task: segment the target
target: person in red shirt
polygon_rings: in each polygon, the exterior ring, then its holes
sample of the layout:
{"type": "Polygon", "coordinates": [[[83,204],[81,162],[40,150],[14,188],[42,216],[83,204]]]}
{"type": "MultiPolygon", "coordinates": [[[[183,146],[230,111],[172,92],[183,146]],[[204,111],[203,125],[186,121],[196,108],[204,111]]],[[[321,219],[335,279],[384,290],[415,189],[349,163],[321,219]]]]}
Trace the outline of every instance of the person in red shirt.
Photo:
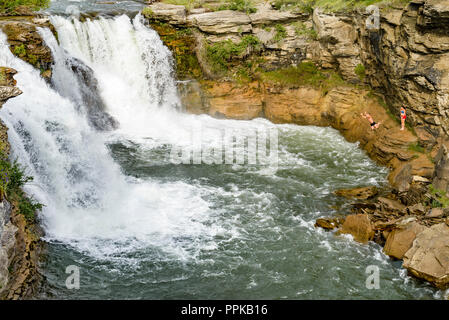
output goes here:
{"type": "Polygon", "coordinates": [[[401,107],[400,111],[401,123],[401,129],[399,130],[404,130],[405,126],[406,115],[406,111],[405,107],[401,107]]]}

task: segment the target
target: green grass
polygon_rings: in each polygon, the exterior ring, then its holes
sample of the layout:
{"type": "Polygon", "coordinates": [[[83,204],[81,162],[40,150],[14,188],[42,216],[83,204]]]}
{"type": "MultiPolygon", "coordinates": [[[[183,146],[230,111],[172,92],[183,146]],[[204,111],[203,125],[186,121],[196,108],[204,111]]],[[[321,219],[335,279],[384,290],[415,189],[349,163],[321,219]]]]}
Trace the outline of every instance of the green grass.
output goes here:
{"type": "Polygon", "coordinates": [[[425,148],[420,145],[418,141],[417,143],[413,143],[408,146],[408,149],[411,151],[419,152],[420,153],[424,153],[426,152],[425,148]]]}
{"type": "Polygon", "coordinates": [[[446,191],[438,189],[437,189],[431,184],[429,185],[429,189],[430,193],[437,199],[433,199],[431,204],[433,208],[438,207],[446,208],[449,207],[449,199],[446,194],[446,191]]]}
{"type": "Polygon", "coordinates": [[[16,9],[20,6],[26,6],[35,11],[43,8],[47,8],[50,2],[50,0],[2,0],[0,3],[0,13],[11,15],[15,15],[17,14],[16,9]]]}
{"type": "Polygon", "coordinates": [[[340,75],[333,71],[324,71],[320,70],[311,62],[303,62],[295,66],[273,71],[263,72],[260,74],[262,80],[278,84],[284,86],[292,87],[307,86],[311,86],[316,88],[320,88],[326,93],[333,87],[350,85],[342,79],[340,75]]]}
{"type": "Polygon", "coordinates": [[[218,10],[231,10],[243,12],[249,14],[257,12],[257,10],[254,6],[253,2],[250,0],[226,0],[222,5],[218,7],[218,10]]]}
{"type": "Polygon", "coordinates": [[[273,38],[274,41],[277,42],[278,42],[282,40],[287,37],[287,32],[284,26],[280,24],[276,24],[275,26],[275,30],[276,32],[273,38]]]}
{"type": "Polygon", "coordinates": [[[274,7],[279,10],[290,10],[307,13],[311,14],[315,8],[321,8],[327,12],[346,12],[354,10],[354,9],[366,7],[370,5],[383,3],[386,4],[392,4],[394,3],[405,4],[411,1],[409,0],[275,0],[273,4],[274,7]]]}
{"type": "Polygon", "coordinates": [[[363,64],[358,64],[355,68],[354,72],[359,78],[362,82],[364,80],[366,75],[365,72],[366,72],[365,67],[363,64]]]}
{"type": "Polygon", "coordinates": [[[176,5],[181,5],[185,6],[187,10],[191,10],[192,9],[201,7],[202,3],[200,0],[164,0],[160,2],[176,5]]]}
{"type": "Polygon", "coordinates": [[[21,213],[29,222],[35,221],[35,214],[37,210],[41,210],[43,205],[37,202],[33,199],[29,197],[23,192],[22,187],[34,179],[30,176],[26,176],[24,169],[19,165],[17,161],[10,162],[4,154],[0,151],[0,195],[1,199],[5,198],[12,202],[17,204],[20,215],[21,213]]]}

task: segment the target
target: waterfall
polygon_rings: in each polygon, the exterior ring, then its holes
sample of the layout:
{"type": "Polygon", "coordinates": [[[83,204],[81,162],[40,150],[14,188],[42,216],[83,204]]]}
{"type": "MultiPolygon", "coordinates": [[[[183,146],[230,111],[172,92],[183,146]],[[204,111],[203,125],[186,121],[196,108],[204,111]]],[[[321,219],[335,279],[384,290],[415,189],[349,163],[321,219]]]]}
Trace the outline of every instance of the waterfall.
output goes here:
{"type": "Polygon", "coordinates": [[[210,212],[208,203],[202,199],[200,188],[181,182],[163,183],[149,179],[142,180],[124,175],[119,166],[112,158],[107,145],[115,137],[126,140],[126,136],[140,137],[161,134],[176,140],[186,132],[174,130],[180,125],[175,116],[180,105],[173,76],[171,53],[162,43],[156,32],[144,26],[139,15],[132,21],[125,15],[116,18],[82,22],[71,18],[51,17],[59,36],[60,46],[48,30],[39,30],[47,45],[51,48],[55,61],[51,85],[47,84],[33,67],[12,55],[4,34],[0,32],[0,64],[17,69],[16,81],[24,94],[7,102],[0,111],[0,115],[9,128],[8,132],[13,154],[27,169],[27,173],[35,177],[34,182],[26,187],[26,191],[45,205],[40,216],[48,240],[66,243],[92,255],[104,256],[141,247],[155,246],[183,255],[183,249],[173,239],[180,235],[184,237],[212,237],[217,230],[201,224],[210,212]],[[86,78],[95,86],[85,86],[86,78]],[[169,123],[172,116],[174,124],[169,123]]]}

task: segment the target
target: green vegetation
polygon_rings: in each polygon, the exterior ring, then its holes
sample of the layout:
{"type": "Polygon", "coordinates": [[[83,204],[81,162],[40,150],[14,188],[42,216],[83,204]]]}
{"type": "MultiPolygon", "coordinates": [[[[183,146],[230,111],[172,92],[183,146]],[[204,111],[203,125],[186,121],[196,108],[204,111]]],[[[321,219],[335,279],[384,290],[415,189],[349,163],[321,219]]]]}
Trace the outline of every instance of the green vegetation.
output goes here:
{"type": "Polygon", "coordinates": [[[318,7],[328,12],[345,12],[350,11],[354,9],[365,7],[378,3],[389,4],[396,3],[405,4],[411,1],[409,0],[275,0],[273,4],[276,9],[281,10],[290,10],[312,14],[313,9],[318,7]]]}
{"type": "Polygon", "coordinates": [[[37,68],[41,69],[41,73],[43,71],[41,67],[39,62],[38,57],[28,52],[27,51],[24,44],[20,44],[22,45],[11,46],[10,48],[13,54],[25,61],[31,64],[37,68]]]}
{"type": "Polygon", "coordinates": [[[431,203],[432,207],[440,207],[445,208],[449,207],[449,199],[446,194],[447,193],[443,190],[437,189],[431,184],[429,186],[429,190],[432,195],[434,198],[431,203]]]}
{"type": "Polygon", "coordinates": [[[145,7],[142,11],[142,14],[147,18],[152,18],[154,14],[153,10],[149,7],[145,7]]]}
{"type": "Polygon", "coordinates": [[[420,153],[424,153],[426,152],[425,148],[420,145],[418,141],[417,143],[413,143],[408,146],[408,149],[411,151],[419,152],[420,153]]]}
{"type": "Polygon", "coordinates": [[[33,178],[26,175],[23,168],[19,165],[17,161],[11,162],[4,156],[3,152],[0,152],[0,199],[7,199],[11,202],[16,204],[20,214],[23,214],[26,219],[31,222],[35,220],[35,213],[37,210],[41,210],[43,205],[30,198],[23,192],[22,188],[26,183],[31,182],[33,178]]]}
{"type": "Polygon", "coordinates": [[[245,35],[239,43],[235,43],[230,40],[223,41],[215,43],[206,47],[206,55],[209,63],[215,71],[219,72],[223,72],[230,69],[231,64],[233,60],[238,60],[249,54],[253,51],[257,51],[261,49],[261,44],[258,38],[252,35],[245,35]]]}
{"type": "Polygon", "coordinates": [[[17,9],[21,6],[29,7],[30,9],[35,11],[44,8],[48,7],[50,0],[2,0],[0,3],[0,14],[15,15],[17,15],[17,9]]]}
{"type": "Polygon", "coordinates": [[[176,5],[181,5],[185,6],[187,10],[189,10],[200,7],[201,6],[201,2],[197,0],[163,0],[164,3],[176,5]]]}
{"type": "Polygon", "coordinates": [[[161,39],[164,43],[171,51],[174,57],[177,76],[177,78],[181,80],[188,79],[198,79],[202,78],[202,71],[195,53],[196,42],[194,38],[192,29],[188,28],[181,28],[179,29],[175,28],[169,24],[152,21],[150,26],[156,31],[157,31],[161,39]]]}
{"type": "Polygon", "coordinates": [[[365,71],[365,66],[362,64],[358,64],[355,68],[354,72],[355,72],[361,81],[363,81],[364,80],[366,75],[365,73],[366,69],[365,71]]]}
{"type": "Polygon", "coordinates": [[[22,45],[16,46],[14,47],[13,52],[16,56],[21,57],[27,56],[26,55],[26,48],[25,50],[24,44],[20,44],[22,45]]]}
{"type": "Polygon", "coordinates": [[[276,34],[274,35],[273,40],[276,42],[278,42],[287,37],[287,32],[284,26],[280,24],[276,24],[275,27],[276,34]]]}
{"type": "Polygon", "coordinates": [[[231,10],[244,12],[248,14],[253,13],[255,13],[257,10],[251,0],[226,0],[225,3],[218,7],[218,10],[231,10]]]}
{"type": "Polygon", "coordinates": [[[303,22],[296,22],[292,24],[295,30],[296,35],[301,36],[305,36],[310,39],[315,40],[319,39],[318,38],[318,35],[316,31],[312,28],[308,28],[303,22]]]}
{"type": "Polygon", "coordinates": [[[333,71],[323,71],[318,69],[314,63],[310,62],[302,62],[296,66],[278,70],[265,72],[261,73],[262,80],[269,82],[273,82],[284,86],[297,87],[306,85],[322,89],[325,94],[332,88],[337,86],[350,85],[342,79],[340,75],[333,71]]]}

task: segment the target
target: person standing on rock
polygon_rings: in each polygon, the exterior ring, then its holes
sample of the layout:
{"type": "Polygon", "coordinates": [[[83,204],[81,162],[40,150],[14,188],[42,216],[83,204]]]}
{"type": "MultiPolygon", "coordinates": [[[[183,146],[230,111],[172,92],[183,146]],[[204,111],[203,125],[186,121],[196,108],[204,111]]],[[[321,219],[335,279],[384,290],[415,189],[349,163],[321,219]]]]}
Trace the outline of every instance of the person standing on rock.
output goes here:
{"type": "Polygon", "coordinates": [[[406,111],[405,107],[401,107],[400,111],[401,123],[401,129],[399,130],[404,130],[405,126],[406,115],[406,111]]]}
{"type": "Polygon", "coordinates": [[[361,116],[366,119],[370,122],[371,129],[373,130],[378,129],[381,123],[382,122],[377,123],[375,122],[370,114],[366,112],[362,113],[361,112],[361,116]]]}

